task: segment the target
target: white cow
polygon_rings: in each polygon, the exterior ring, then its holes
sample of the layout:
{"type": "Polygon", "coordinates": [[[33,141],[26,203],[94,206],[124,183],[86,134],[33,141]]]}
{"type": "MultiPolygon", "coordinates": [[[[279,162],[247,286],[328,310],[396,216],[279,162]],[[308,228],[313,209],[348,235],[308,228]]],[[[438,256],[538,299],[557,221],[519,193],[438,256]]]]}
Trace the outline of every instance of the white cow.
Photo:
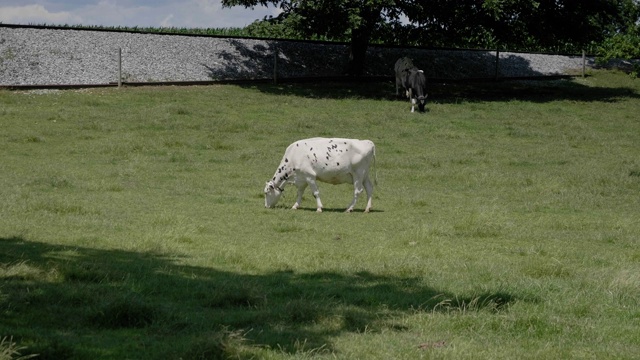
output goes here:
{"type": "Polygon", "coordinates": [[[317,212],[322,212],[322,205],[316,180],[332,184],[353,183],[354,187],[354,197],[346,212],[352,212],[361,191],[366,190],[368,201],[364,212],[369,212],[371,208],[373,185],[369,177],[369,170],[372,160],[375,164],[375,144],[369,140],[346,139],[340,138],[311,138],[297,141],[288,146],[279,166],[271,180],[267,182],[264,189],[265,197],[265,207],[270,208],[276,205],[284,190],[284,186],[289,183],[293,183],[297,188],[297,200],[291,209],[296,209],[300,206],[305,189],[309,184],[317,203],[317,212]]]}

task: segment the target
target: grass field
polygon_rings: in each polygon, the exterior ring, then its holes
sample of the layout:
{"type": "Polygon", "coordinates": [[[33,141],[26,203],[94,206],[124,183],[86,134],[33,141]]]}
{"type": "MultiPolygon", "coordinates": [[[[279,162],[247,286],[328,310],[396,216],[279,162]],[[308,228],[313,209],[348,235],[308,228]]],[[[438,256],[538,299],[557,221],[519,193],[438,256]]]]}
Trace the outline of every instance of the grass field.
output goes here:
{"type": "Polygon", "coordinates": [[[408,102],[396,100],[392,83],[128,88],[49,92],[0,92],[0,316],[1,360],[34,353],[43,359],[630,359],[640,354],[638,331],[640,318],[640,83],[620,73],[596,72],[584,80],[432,86],[427,114],[410,114],[408,102]],[[278,165],[288,143],[314,135],[370,139],[376,143],[376,184],[372,213],[362,213],[366,201],[362,196],[353,214],[342,213],[351,200],[352,187],[319,184],[326,212],[316,214],[314,198],[307,192],[301,210],[290,210],[296,195],[290,186],[276,209],[265,209],[262,189],[278,165]]]}

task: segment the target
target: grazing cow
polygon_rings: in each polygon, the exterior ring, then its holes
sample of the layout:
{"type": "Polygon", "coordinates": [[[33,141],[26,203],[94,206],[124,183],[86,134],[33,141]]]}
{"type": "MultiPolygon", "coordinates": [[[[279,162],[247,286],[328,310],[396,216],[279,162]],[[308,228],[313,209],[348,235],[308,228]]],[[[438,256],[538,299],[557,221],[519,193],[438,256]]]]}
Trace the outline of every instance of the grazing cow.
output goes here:
{"type": "Polygon", "coordinates": [[[369,177],[369,170],[372,160],[375,164],[375,144],[369,140],[346,139],[340,138],[311,138],[297,141],[288,146],[279,166],[271,180],[266,183],[264,190],[266,208],[273,208],[279,200],[286,184],[293,183],[297,188],[297,199],[291,209],[296,209],[300,206],[303,194],[307,186],[310,186],[317,203],[317,212],[322,212],[323,205],[320,198],[316,180],[332,184],[352,183],[354,187],[354,197],[346,212],[352,212],[359,194],[366,189],[368,201],[364,212],[369,212],[371,208],[373,185],[369,177]]]}
{"type": "Polygon", "coordinates": [[[399,90],[400,86],[404,87],[406,96],[410,99],[411,105],[411,112],[415,112],[415,105],[418,104],[419,111],[423,112],[425,107],[427,95],[426,92],[426,78],[423,71],[414,66],[412,60],[409,58],[405,57],[399,59],[394,66],[396,77],[396,95],[399,95],[399,90]]]}

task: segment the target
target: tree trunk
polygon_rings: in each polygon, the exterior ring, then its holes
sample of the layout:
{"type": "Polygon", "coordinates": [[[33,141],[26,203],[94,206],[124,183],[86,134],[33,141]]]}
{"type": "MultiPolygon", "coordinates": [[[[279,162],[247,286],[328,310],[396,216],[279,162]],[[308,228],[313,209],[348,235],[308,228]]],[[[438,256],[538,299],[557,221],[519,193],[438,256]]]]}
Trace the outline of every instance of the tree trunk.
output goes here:
{"type": "Polygon", "coordinates": [[[379,20],[382,12],[382,7],[371,8],[367,7],[363,7],[361,10],[362,24],[358,27],[353,29],[351,38],[349,62],[347,70],[347,74],[353,76],[360,76],[364,75],[366,55],[367,49],[375,26],[379,20]]]}
{"type": "Polygon", "coordinates": [[[354,76],[362,76],[364,73],[366,54],[370,38],[370,34],[366,30],[359,28],[361,29],[355,29],[354,28],[350,45],[350,50],[348,67],[347,71],[347,75],[354,76]]]}

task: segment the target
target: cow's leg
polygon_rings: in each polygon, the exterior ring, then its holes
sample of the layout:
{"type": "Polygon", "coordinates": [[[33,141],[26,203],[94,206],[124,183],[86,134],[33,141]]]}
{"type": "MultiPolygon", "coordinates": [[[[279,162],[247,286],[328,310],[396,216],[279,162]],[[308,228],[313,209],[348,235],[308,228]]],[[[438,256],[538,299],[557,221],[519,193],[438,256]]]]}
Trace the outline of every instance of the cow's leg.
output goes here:
{"type": "Polygon", "coordinates": [[[366,208],[365,209],[365,213],[368,213],[371,209],[372,205],[373,185],[368,175],[367,175],[364,180],[364,185],[367,195],[367,199],[368,199],[366,208]]]}
{"type": "Polygon", "coordinates": [[[415,100],[413,96],[413,92],[411,87],[408,92],[408,96],[410,100],[411,106],[411,111],[413,114],[415,107],[415,100]]]}
{"type": "Polygon", "coordinates": [[[319,192],[315,179],[308,179],[307,181],[316,200],[317,206],[317,212],[322,212],[323,205],[320,199],[319,192]]]}
{"type": "Polygon", "coordinates": [[[297,188],[297,199],[293,206],[292,205],[292,209],[298,209],[301,204],[303,194],[307,186],[307,184],[305,181],[304,183],[296,184],[297,188]]]}
{"type": "Polygon", "coordinates": [[[346,212],[352,212],[354,208],[357,201],[357,199],[360,193],[364,190],[363,188],[363,184],[362,180],[356,179],[354,181],[354,195],[353,199],[351,203],[346,210],[346,212]]]}

